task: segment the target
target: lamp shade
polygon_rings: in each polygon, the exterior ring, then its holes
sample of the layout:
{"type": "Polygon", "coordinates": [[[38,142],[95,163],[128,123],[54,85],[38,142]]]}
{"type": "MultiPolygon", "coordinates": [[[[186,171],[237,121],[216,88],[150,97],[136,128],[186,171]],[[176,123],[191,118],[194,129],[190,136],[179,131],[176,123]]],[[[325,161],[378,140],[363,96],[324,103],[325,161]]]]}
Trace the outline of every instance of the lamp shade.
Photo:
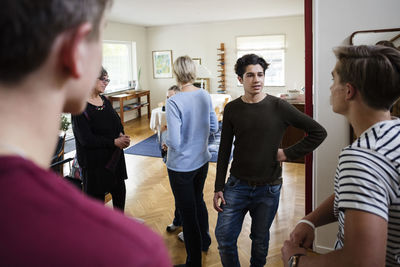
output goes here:
{"type": "Polygon", "coordinates": [[[211,74],[211,73],[207,68],[202,65],[198,64],[197,66],[196,64],[196,76],[199,78],[210,78],[211,74]]]}

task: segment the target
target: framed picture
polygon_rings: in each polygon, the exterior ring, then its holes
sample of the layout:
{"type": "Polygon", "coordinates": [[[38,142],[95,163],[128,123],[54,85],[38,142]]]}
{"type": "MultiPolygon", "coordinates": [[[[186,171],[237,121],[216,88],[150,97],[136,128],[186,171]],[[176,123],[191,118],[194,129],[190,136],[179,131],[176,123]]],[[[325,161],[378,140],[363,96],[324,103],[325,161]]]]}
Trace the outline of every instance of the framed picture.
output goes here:
{"type": "Polygon", "coordinates": [[[161,51],[154,51],[152,52],[153,60],[153,74],[154,78],[171,78],[173,77],[172,72],[172,50],[165,50],[161,51]]]}
{"type": "Polygon", "coordinates": [[[192,58],[192,59],[196,64],[201,65],[201,58],[192,58]]]}

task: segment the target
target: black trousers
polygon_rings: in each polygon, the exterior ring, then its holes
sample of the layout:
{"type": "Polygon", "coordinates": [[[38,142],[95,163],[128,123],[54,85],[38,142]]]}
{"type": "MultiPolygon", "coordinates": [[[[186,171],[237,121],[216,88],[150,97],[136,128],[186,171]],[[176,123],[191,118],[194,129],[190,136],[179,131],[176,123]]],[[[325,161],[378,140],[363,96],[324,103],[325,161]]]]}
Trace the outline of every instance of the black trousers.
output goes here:
{"type": "Polygon", "coordinates": [[[90,186],[94,184],[88,181],[88,179],[95,179],[95,177],[85,178],[88,177],[86,169],[82,169],[83,175],[83,188],[85,193],[90,196],[101,201],[104,204],[106,194],[109,193],[112,195],[113,207],[124,211],[126,198],[126,188],[124,179],[119,179],[115,177],[112,177],[101,186],[101,191],[99,186],[90,186]]]}
{"type": "Polygon", "coordinates": [[[183,221],[183,229],[185,246],[187,254],[186,266],[191,267],[201,267],[202,251],[207,251],[211,243],[211,238],[209,233],[208,212],[203,197],[203,190],[208,170],[208,162],[197,170],[186,172],[179,172],[168,169],[168,171],[171,188],[174,194],[176,207],[179,211],[183,221]]]}
{"type": "Polygon", "coordinates": [[[112,196],[113,207],[122,210],[120,211],[124,211],[126,198],[126,189],[125,182],[126,181],[122,180],[117,183],[113,183],[112,187],[111,185],[108,191],[103,193],[104,194],[96,194],[90,195],[93,197],[97,199],[98,199],[104,203],[105,199],[105,195],[109,192],[112,196]]]}

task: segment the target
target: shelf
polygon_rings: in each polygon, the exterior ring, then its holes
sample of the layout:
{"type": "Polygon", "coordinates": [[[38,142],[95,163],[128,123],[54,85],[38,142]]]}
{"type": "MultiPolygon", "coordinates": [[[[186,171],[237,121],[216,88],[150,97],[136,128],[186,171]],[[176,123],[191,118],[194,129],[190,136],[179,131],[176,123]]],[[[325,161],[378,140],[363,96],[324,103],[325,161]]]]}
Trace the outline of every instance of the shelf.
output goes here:
{"type": "MultiPolygon", "coordinates": [[[[135,103],[131,104],[129,104],[124,106],[123,109],[124,112],[128,111],[137,110],[137,109],[150,105],[147,103],[139,104],[135,103]]],[[[118,113],[120,113],[120,107],[116,107],[116,108],[113,109],[118,113]]]]}
{"type": "Polygon", "coordinates": [[[124,113],[129,111],[136,110],[138,111],[138,115],[140,118],[141,114],[141,108],[147,107],[147,115],[149,119],[150,117],[150,91],[148,90],[142,90],[138,91],[127,91],[121,94],[114,95],[110,96],[109,97],[110,102],[119,102],[120,105],[116,108],[115,109],[118,114],[119,114],[121,121],[121,122],[124,126],[124,113]],[[132,99],[136,99],[139,101],[135,103],[125,104],[123,103],[126,101],[131,100],[132,99]],[[143,95],[147,97],[147,101],[145,102],[140,99],[143,95]]]}
{"type": "Polygon", "coordinates": [[[224,43],[220,43],[220,47],[216,49],[219,51],[216,55],[220,57],[217,60],[218,64],[217,65],[217,72],[221,73],[217,76],[220,78],[217,82],[218,84],[218,88],[222,88],[217,92],[225,92],[225,52],[225,48],[224,43]]]}

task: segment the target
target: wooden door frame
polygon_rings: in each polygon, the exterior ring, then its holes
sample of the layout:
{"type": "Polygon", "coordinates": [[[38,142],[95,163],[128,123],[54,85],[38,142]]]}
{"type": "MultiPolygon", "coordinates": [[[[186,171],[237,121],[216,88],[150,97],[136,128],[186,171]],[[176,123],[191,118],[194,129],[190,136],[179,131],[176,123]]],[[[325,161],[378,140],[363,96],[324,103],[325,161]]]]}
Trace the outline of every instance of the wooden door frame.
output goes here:
{"type": "MultiPolygon", "coordinates": [[[[313,75],[313,43],[312,10],[312,0],[304,0],[304,15],[305,37],[305,113],[311,117],[313,117],[313,75]]],[[[305,158],[305,214],[312,212],[313,198],[313,153],[309,153],[305,158]]]]}

